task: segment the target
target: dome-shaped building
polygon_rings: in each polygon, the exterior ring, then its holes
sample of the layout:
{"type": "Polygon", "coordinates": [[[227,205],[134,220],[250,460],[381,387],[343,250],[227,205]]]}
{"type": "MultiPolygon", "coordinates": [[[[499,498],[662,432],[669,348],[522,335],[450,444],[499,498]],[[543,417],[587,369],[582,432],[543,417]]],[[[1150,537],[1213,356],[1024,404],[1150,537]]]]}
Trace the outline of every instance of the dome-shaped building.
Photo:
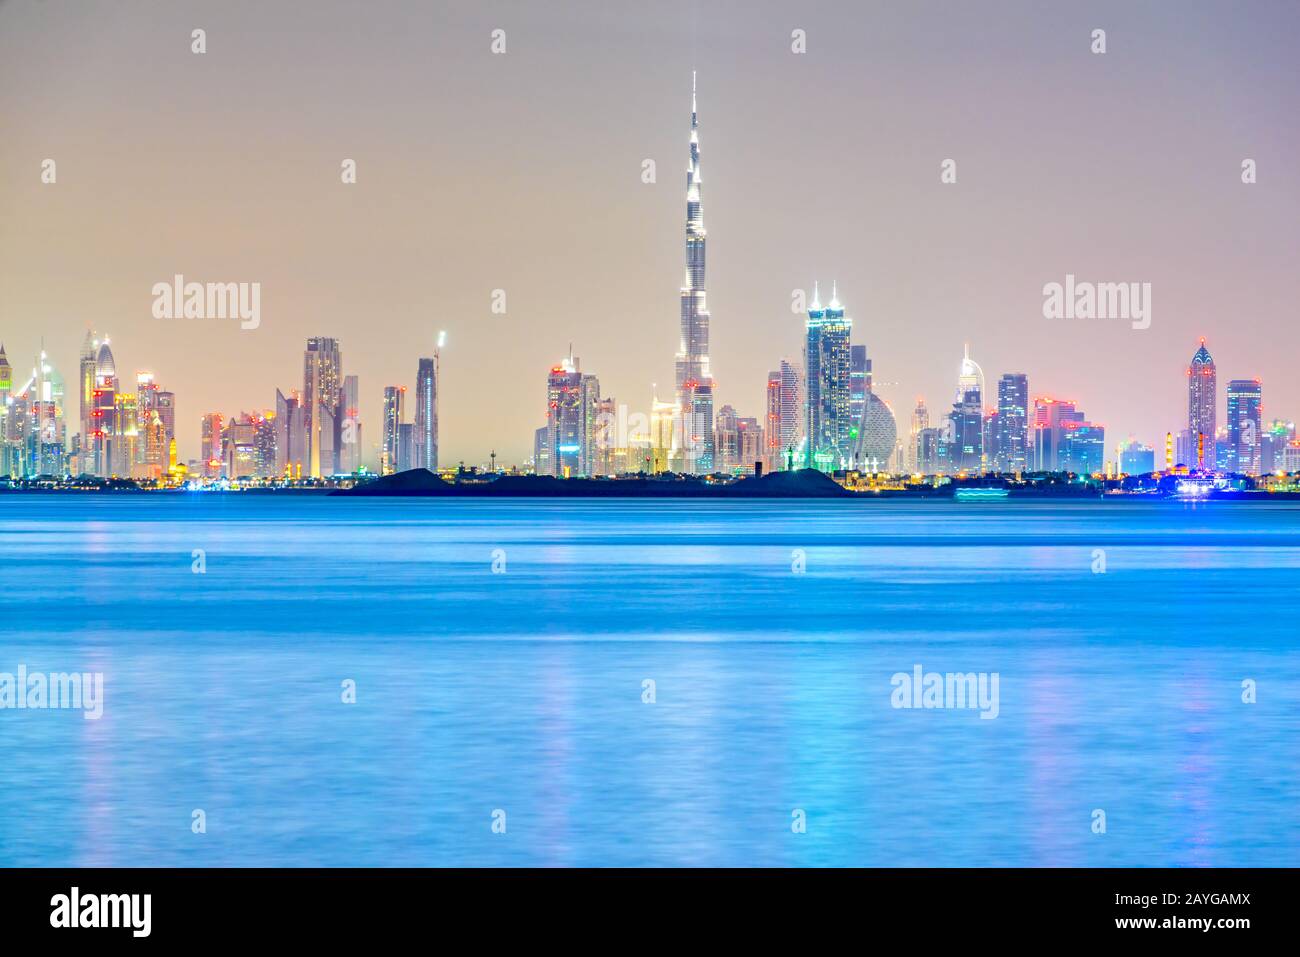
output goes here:
{"type": "Polygon", "coordinates": [[[897,436],[896,420],[888,405],[874,393],[867,393],[865,411],[859,424],[857,438],[853,451],[852,463],[855,468],[879,471],[886,469],[894,452],[897,436]]]}

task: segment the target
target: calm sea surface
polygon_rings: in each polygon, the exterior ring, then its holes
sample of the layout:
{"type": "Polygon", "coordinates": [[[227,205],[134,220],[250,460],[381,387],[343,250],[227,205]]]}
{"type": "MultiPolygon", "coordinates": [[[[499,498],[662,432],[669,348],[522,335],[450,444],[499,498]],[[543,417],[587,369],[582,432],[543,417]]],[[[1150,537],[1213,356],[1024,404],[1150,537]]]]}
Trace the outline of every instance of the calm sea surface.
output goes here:
{"type": "Polygon", "coordinates": [[[70,710],[0,710],[0,865],[1300,865],[1300,506],[1099,502],[1079,504],[757,503],[348,500],[311,497],[197,494],[169,496],[0,496],[0,672],[102,672],[105,710],[97,722],[70,710]],[[970,709],[894,709],[892,675],[922,670],[998,674],[998,717],[970,709]],[[207,833],[192,833],[195,809],[204,811],[207,833]],[[1243,703],[1244,680],[1254,680],[1257,702],[1243,703]],[[493,811],[504,811],[505,833],[493,833],[493,811]],[[356,703],[343,703],[344,682],[355,682],[356,703]]]}

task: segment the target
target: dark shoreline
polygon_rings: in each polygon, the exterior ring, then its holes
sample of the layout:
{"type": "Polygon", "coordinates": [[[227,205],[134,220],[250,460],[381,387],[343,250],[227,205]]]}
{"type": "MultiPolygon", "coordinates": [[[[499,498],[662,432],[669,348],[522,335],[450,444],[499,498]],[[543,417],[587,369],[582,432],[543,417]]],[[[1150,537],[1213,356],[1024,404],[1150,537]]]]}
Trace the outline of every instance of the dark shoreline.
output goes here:
{"type": "Polygon", "coordinates": [[[1107,495],[1106,490],[1119,491],[1114,484],[1106,486],[1096,481],[1081,482],[1059,473],[1039,474],[1031,480],[1019,482],[996,475],[952,480],[940,485],[919,484],[902,487],[849,491],[826,474],[811,469],[770,473],[764,476],[712,481],[698,476],[672,475],[561,479],[549,476],[465,474],[450,482],[422,468],[378,477],[350,487],[314,486],[253,486],[231,490],[175,488],[141,488],[133,482],[118,480],[101,484],[0,486],[0,493],[49,495],[156,494],[191,497],[211,494],[332,496],[374,498],[562,499],[605,500],[652,499],[723,501],[749,500],[942,501],[973,505],[1005,503],[1083,501],[1137,502],[1150,500],[1179,502],[1222,501],[1262,503],[1300,500],[1300,492],[1228,489],[1210,489],[1197,496],[1177,495],[1175,486],[1162,479],[1159,486],[1149,484],[1107,495]]]}

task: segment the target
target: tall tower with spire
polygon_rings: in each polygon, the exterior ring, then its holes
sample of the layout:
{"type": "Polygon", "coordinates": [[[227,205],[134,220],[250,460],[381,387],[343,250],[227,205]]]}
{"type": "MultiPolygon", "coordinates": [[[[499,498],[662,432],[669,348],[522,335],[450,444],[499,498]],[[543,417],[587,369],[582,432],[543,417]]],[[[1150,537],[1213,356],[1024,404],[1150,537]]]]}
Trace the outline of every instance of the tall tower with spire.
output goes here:
{"type": "Polygon", "coordinates": [[[710,473],[714,468],[713,385],[709,356],[709,314],[706,301],[706,233],[702,215],[699,136],[695,81],[693,72],[691,123],[686,183],[685,280],[680,293],[680,345],[676,357],[676,398],[680,421],[674,437],[674,468],[697,473],[710,473]]]}
{"type": "Polygon", "coordinates": [[[1216,412],[1217,408],[1217,373],[1215,364],[1202,338],[1187,370],[1189,395],[1189,423],[1188,428],[1191,454],[1197,468],[1214,469],[1215,463],[1216,412]]]}

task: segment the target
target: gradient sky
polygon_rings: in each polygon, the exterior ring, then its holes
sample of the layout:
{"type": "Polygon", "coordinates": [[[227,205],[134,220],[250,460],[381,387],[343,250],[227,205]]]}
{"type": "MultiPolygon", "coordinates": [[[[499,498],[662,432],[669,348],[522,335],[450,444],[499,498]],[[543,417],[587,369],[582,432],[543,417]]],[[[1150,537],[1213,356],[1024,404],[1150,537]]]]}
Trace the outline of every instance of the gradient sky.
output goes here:
{"type": "Polygon", "coordinates": [[[87,326],[109,333],[123,380],[147,369],[177,393],[180,457],[197,457],[200,414],[272,408],[275,388],[300,388],[305,337],[339,337],[346,371],[359,374],[368,460],[379,437],[382,386],[414,383],[416,360],[446,328],[441,408],[442,463],[523,460],[544,417],[545,373],[570,345],[609,396],[646,411],[653,383],[671,397],[683,263],[684,176],[692,68],[698,70],[712,356],[718,403],[761,417],[766,374],[782,356],[799,357],[802,321],[790,311],[791,290],[833,280],[873,360],[878,388],[905,428],[915,396],[925,395],[934,416],[951,404],[964,341],[992,383],[1002,371],[1027,371],[1032,393],[1072,398],[1117,441],[1130,433],[1151,444],[1186,424],[1185,365],[1203,334],[1218,364],[1221,389],[1231,377],[1262,377],[1265,419],[1300,417],[1297,256],[1300,252],[1300,83],[1294,65],[1300,6],[1292,2],[1219,3],[861,2],[164,2],[0,0],[0,335],[17,370],[28,369],[41,340],[74,390],[77,352],[87,326]],[[151,286],[177,272],[192,280],[261,282],[262,327],[242,332],[234,322],[153,319],[151,286]],[[1152,282],[1153,325],[1142,332],[1121,321],[1043,319],[1042,286],[1069,273],[1088,280],[1152,282]],[[940,161],[957,160],[957,185],[939,183],[940,161]],[[358,161],[358,184],[340,184],[342,159],[358,161]],[[1258,161],[1258,184],[1240,183],[1244,157],[1258,161]],[[40,183],[42,159],[57,160],[58,184],[40,183]],[[207,54],[189,52],[193,28],[207,30],[207,54]],[[790,53],[792,29],[807,30],[808,53],[790,53]],[[507,291],[507,315],[490,313],[492,289],[507,291]],[[506,30],[507,54],[489,53],[492,29],[506,30]],[[1090,32],[1106,29],[1108,53],[1090,53],[1090,32]],[[640,182],[642,159],[658,162],[658,183],[640,182]]]}

